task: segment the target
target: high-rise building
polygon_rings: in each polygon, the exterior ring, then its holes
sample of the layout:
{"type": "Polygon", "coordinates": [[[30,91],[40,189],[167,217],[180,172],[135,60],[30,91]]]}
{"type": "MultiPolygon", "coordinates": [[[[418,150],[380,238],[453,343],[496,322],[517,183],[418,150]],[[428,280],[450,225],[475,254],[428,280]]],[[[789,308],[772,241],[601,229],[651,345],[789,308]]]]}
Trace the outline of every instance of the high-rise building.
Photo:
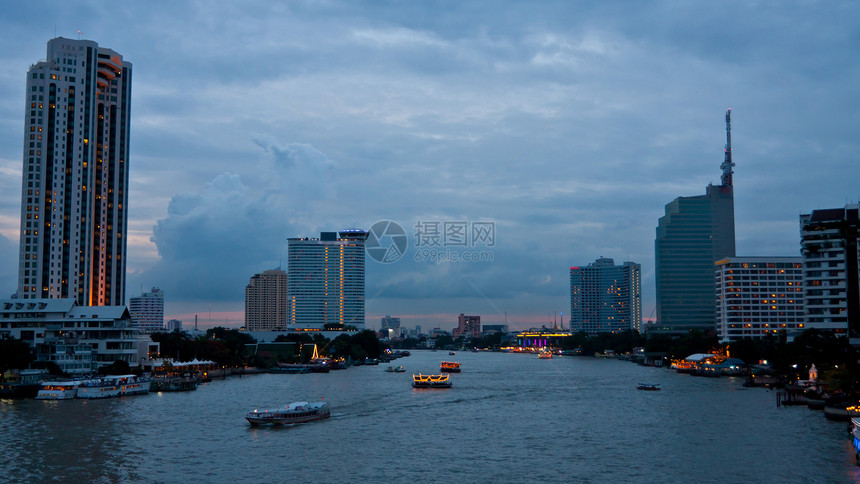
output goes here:
{"type": "Polygon", "coordinates": [[[387,315],[381,318],[381,324],[380,329],[385,330],[389,329],[394,330],[394,335],[400,335],[401,321],[399,317],[394,317],[387,315]]]}
{"type": "Polygon", "coordinates": [[[288,320],[288,310],[287,297],[288,277],[286,272],[280,269],[272,269],[253,275],[245,289],[245,328],[250,331],[271,331],[281,329],[286,329],[288,320]]]}
{"type": "Polygon", "coordinates": [[[170,332],[178,331],[182,331],[182,320],[172,319],[171,320],[167,321],[167,331],[170,332]]]}
{"type": "Polygon", "coordinates": [[[164,294],[159,288],[153,287],[150,292],[142,292],[141,296],[130,298],[129,305],[129,311],[132,321],[132,326],[140,332],[148,333],[162,331],[164,330],[164,294]]]}
{"type": "Polygon", "coordinates": [[[716,330],[721,341],[732,341],[744,338],[762,338],[769,334],[776,335],[783,331],[790,340],[804,330],[803,271],[802,257],[732,257],[716,261],[715,279],[716,299],[716,330]]]}
{"type": "Polygon", "coordinates": [[[453,334],[455,338],[463,336],[467,336],[471,338],[481,338],[481,320],[480,316],[471,316],[461,313],[458,318],[458,325],[456,329],[454,329],[453,334]]]}
{"type": "Polygon", "coordinates": [[[808,327],[850,336],[852,343],[860,343],[860,273],[858,269],[858,232],[860,205],[852,204],[843,208],[818,210],[800,216],[801,250],[804,262],[806,323],[808,327]]]}
{"type": "Polygon", "coordinates": [[[324,329],[328,327],[351,326],[362,330],[365,326],[365,244],[368,234],[366,230],[350,229],[339,232],[322,232],[319,238],[288,238],[288,295],[289,327],[297,329],[324,329]]]}
{"type": "Polygon", "coordinates": [[[705,195],[677,198],[665,206],[665,215],[660,218],[656,231],[655,248],[656,302],[657,322],[654,331],[681,335],[692,329],[715,330],[714,277],[714,264],[717,260],[735,256],[735,241],[732,172],[730,116],[730,109],[726,114],[727,141],[720,185],[707,185],[705,195]]]}
{"type": "Polygon", "coordinates": [[[130,107],[132,65],[119,54],[92,41],[55,38],[47,43],[47,58],[31,66],[27,74],[24,148],[23,163],[18,298],[73,298],[83,306],[125,305],[125,291],[130,107]]]}
{"type": "Polygon", "coordinates": [[[631,262],[616,266],[613,259],[601,257],[586,267],[570,267],[570,333],[583,331],[590,334],[605,333],[616,333],[634,329],[639,331],[641,323],[641,265],[631,262]]]}

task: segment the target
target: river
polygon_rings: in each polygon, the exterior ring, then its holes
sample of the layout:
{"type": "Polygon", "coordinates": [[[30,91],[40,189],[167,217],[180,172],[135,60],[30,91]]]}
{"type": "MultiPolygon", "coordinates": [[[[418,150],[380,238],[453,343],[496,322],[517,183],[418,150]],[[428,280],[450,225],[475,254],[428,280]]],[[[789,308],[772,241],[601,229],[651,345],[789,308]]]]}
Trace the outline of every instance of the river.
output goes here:
{"type": "Polygon", "coordinates": [[[385,373],[387,365],[355,367],[326,374],[257,374],[212,381],[189,393],[161,393],[103,400],[50,402],[31,400],[0,400],[0,480],[7,482],[387,482],[617,482],[720,483],[761,482],[846,483],[860,480],[845,423],[827,421],[821,412],[801,407],[777,407],[774,391],[742,387],[740,378],[699,378],[622,361],[561,356],[546,361],[524,354],[412,351],[412,356],[394,361],[407,369],[406,373],[385,373]],[[242,417],[251,409],[276,407],[294,400],[317,400],[322,396],[332,405],[332,419],[285,428],[252,428],[242,417]],[[462,373],[452,375],[452,389],[411,389],[411,372],[438,373],[439,363],[447,358],[461,362],[462,373]],[[660,383],[662,391],[637,391],[638,382],[660,383]]]}

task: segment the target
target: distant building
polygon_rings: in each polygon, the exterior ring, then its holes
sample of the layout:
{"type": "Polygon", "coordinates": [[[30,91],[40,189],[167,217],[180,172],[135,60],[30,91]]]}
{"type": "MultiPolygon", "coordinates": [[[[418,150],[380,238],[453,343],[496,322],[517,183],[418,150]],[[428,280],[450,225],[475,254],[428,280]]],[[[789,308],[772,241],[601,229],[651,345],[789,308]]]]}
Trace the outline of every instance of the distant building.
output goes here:
{"type": "Polygon", "coordinates": [[[167,322],[167,331],[170,332],[178,331],[182,332],[182,321],[174,319],[172,319],[167,322]]]}
{"type": "Polygon", "coordinates": [[[677,198],[665,206],[665,215],[660,218],[656,232],[655,251],[656,301],[657,321],[652,331],[671,334],[684,334],[693,329],[704,330],[715,330],[714,281],[714,261],[735,256],[735,242],[732,169],[730,126],[730,110],[726,116],[727,141],[720,185],[707,185],[705,195],[677,198]]]}
{"type": "Polygon", "coordinates": [[[858,268],[858,213],[860,205],[854,204],[843,208],[818,210],[800,216],[801,250],[804,262],[806,323],[808,328],[814,328],[849,336],[854,344],[860,344],[860,272],[858,268]]]}
{"type": "Polygon", "coordinates": [[[468,316],[461,313],[458,318],[458,325],[456,329],[454,329],[453,334],[454,338],[465,336],[471,338],[481,338],[481,327],[480,316],[468,316]]]}
{"type": "Polygon", "coordinates": [[[791,339],[804,329],[803,266],[801,257],[733,257],[717,261],[715,273],[716,301],[716,330],[721,341],[733,341],[743,338],[759,338],[784,332],[791,339]]]}
{"type": "Polygon", "coordinates": [[[394,331],[394,336],[399,336],[401,331],[401,321],[399,317],[391,317],[389,314],[381,318],[381,330],[390,329],[394,331]]]}
{"type": "Polygon", "coordinates": [[[320,330],[329,327],[345,326],[365,329],[365,242],[369,233],[363,230],[352,229],[339,232],[322,232],[319,239],[309,238],[288,238],[288,306],[290,328],[320,330]]]}
{"type": "Polygon", "coordinates": [[[280,269],[272,269],[253,275],[245,289],[245,326],[248,331],[270,331],[280,329],[286,329],[288,322],[288,276],[286,272],[280,269]]]}
{"type": "Polygon", "coordinates": [[[502,324],[500,325],[483,325],[483,329],[482,327],[483,334],[500,333],[509,333],[508,324],[502,324]]]}
{"type": "Polygon", "coordinates": [[[147,333],[163,331],[164,327],[164,294],[159,288],[153,287],[150,292],[143,292],[140,296],[131,298],[129,302],[129,310],[133,323],[134,328],[143,333],[147,333]]]}
{"type": "Polygon", "coordinates": [[[583,331],[590,334],[607,333],[616,333],[634,329],[639,331],[641,323],[641,269],[639,264],[629,262],[616,266],[612,258],[600,258],[585,267],[570,267],[570,333],[583,331]]]}
{"type": "Polygon", "coordinates": [[[18,279],[17,295],[22,299],[75,298],[80,306],[125,306],[125,297],[128,202],[130,116],[132,65],[118,53],[88,40],[75,40],[58,37],[48,41],[46,59],[32,64],[27,74],[18,279]]]}

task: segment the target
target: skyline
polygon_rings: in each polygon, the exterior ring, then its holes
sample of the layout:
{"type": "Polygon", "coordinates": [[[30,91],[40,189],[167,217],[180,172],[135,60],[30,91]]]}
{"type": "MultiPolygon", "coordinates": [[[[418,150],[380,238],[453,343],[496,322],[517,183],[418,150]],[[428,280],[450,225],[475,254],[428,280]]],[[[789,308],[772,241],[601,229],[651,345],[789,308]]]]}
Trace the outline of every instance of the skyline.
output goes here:
{"type": "Polygon", "coordinates": [[[99,8],[104,1],[72,6],[51,1],[9,6],[5,18],[0,110],[0,294],[11,295],[16,284],[26,71],[44,56],[46,42],[56,36],[87,39],[119,53],[135,66],[131,116],[128,271],[126,296],[155,285],[165,291],[165,319],[228,321],[240,325],[247,278],[285,262],[287,239],[393,220],[409,234],[408,256],[414,256],[416,224],[431,222],[493,222],[496,234],[492,261],[433,264],[408,257],[386,265],[367,260],[367,325],[374,328],[382,315],[400,316],[405,327],[454,327],[458,313],[481,314],[483,324],[507,323],[516,330],[549,322],[569,306],[568,268],[605,257],[642,264],[643,318],[654,317],[654,236],[664,205],[679,196],[698,196],[709,182],[718,185],[725,141],[724,110],[732,108],[737,256],[797,256],[800,249],[799,214],[857,201],[858,112],[855,85],[859,39],[852,21],[860,12],[855,4],[807,3],[800,6],[636,4],[615,5],[506,3],[489,11],[482,4],[386,5],[308,2],[284,6],[252,1],[234,5],[99,8]]]}

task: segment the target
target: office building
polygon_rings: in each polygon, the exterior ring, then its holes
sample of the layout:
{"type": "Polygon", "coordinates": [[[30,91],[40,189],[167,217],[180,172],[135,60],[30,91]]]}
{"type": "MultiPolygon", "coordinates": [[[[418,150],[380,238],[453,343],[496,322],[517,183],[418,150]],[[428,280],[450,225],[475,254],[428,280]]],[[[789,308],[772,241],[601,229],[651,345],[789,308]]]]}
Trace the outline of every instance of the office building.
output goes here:
{"type": "Polygon", "coordinates": [[[714,264],[717,260],[735,256],[735,242],[732,171],[730,109],[726,114],[727,141],[720,185],[707,185],[705,195],[677,198],[665,206],[665,215],[660,218],[656,232],[655,249],[656,303],[657,323],[651,330],[671,334],[684,334],[691,330],[713,331],[715,326],[714,281],[714,264]]]}
{"type": "Polygon", "coordinates": [[[180,331],[181,333],[182,329],[182,320],[172,319],[167,321],[167,326],[166,328],[168,332],[180,331]]]}
{"type": "Polygon", "coordinates": [[[860,274],[858,270],[858,213],[860,205],[852,204],[843,208],[818,210],[800,216],[801,248],[804,264],[805,300],[806,322],[808,327],[849,336],[853,344],[860,344],[860,274]]]}
{"type": "Polygon", "coordinates": [[[252,277],[245,289],[245,328],[249,331],[269,331],[286,329],[288,320],[288,310],[287,297],[288,277],[286,272],[278,268],[257,274],[252,277]]]}
{"type": "Polygon", "coordinates": [[[140,296],[131,298],[129,302],[129,310],[134,328],[143,333],[159,332],[164,330],[164,294],[159,288],[153,287],[150,292],[143,292],[140,296]]]}
{"type": "Polygon", "coordinates": [[[570,333],[584,332],[589,334],[608,333],[616,333],[631,330],[640,330],[641,320],[641,265],[631,262],[616,266],[613,259],[602,257],[585,267],[570,267],[570,333]]]}
{"type": "Polygon", "coordinates": [[[804,330],[803,265],[802,257],[730,257],[715,262],[716,316],[717,334],[721,341],[726,342],[746,338],[762,338],[769,334],[775,336],[784,333],[789,341],[804,330]]]}
{"type": "Polygon", "coordinates": [[[75,298],[81,306],[125,305],[129,132],[132,66],[117,53],[92,41],[55,38],[48,42],[46,59],[33,64],[27,73],[25,131],[22,185],[18,297],[24,299],[43,298],[75,298]]]}
{"type": "Polygon", "coordinates": [[[461,313],[458,318],[458,325],[456,329],[454,329],[453,333],[454,339],[463,336],[469,338],[481,338],[481,320],[480,316],[468,316],[461,313]]]}
{"type": "Polygon", "coordinates": [[[360,330],[365,328],[365,241],[368,235],[366,230],[350,229],[339,232],[322,232],[319,238],[288,238],[288,295],[289,329],[322,330],[326,328],[354,327],[360,330]]]}
{"type": "Polygon", "coordinates": [[[395,336],[400,336],[401,332],[401,321],[399,317],[394,317],[387,315],[381,318],[381,323],[380,330],[392,330],[395,336]]]}

